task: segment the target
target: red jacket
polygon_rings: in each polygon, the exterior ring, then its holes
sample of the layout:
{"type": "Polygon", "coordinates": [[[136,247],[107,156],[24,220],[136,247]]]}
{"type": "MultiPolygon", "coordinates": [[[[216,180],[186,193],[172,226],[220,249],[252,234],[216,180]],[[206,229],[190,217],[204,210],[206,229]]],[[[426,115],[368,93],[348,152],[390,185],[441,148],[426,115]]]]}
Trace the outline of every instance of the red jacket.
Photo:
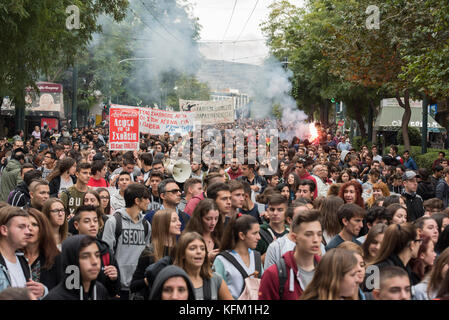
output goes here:
{"type": "MultiPolygon", "coordinates": [[[[298,269],[294,256],[294,250],[286,252],[283,256],[286,262],[287,280],[284,286],[284,291],[282,300],[298,300],[301,296],[305,288],[302,288],[296,276],[298,269]]],[[[259,289],[259,300],[281,300],[279,296],[279,290],[280,286],[279,281],[277,265],[273,264],[263,273],[259,289]]],[[[315,254],[315,260],[317,263],[320,261],[321,257],[315,254]]]]}
{"type": "Polygon", "coordinates": [[[200,195],[192,197],[187,204],[184,210],[184,212],[188,214],[190,216],[192,216],[194,210],[199,203],[200,201],[205,199],[204,194],[205,193],[201,193],[200,195]]]}

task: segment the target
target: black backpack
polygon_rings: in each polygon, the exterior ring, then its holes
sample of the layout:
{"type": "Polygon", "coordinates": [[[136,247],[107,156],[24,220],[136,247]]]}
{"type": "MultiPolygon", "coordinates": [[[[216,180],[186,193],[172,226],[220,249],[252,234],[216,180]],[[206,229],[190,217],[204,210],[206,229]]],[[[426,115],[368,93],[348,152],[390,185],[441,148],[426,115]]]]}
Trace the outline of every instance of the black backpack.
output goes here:
{"type": "MultiPolygon", "coordinates": [[[[121,235],[122,231],[122,217],[120,213],[115,211],[114,216],[116,220],[115,235],[115,245],[113,249],[114,249],[114,253],[115,255],[116,251],[118,243],[119,236],[121,235]]],[[[142,223],[144,227],[145,238],[148,236],[149,232],[149,228],[148,223],[149,223],[145,218],[144,220],[143,218],[142,223]]]]}
{"type": "Polygon", "coordinates": [[[259,232],[261,237],[267,244],[268,245],[272,242],[273,242],[274,239],[272,235],[269,231],[266,230],[261,228],[259,232]]]}
{"type": "Polygon", "coordinates": [[[287,282],[287,270],[285,261],[283,257],[280,258],[282,259],[277,260],[276,263],[277,268],[278,272],[279,284],[279,295],[281,301],[283,296],[286,280],[287,282]]]}
{"type": "MultiPolygon", "coordinates": [[[[223,251],[218,254],[222,256],[232,264],[241,274],[243,278],[244,279],[245,279],[249,276],[242,266],[241,265],[232,254],[231,254],[227,251],[223,251]]],[[[258,271],[258,275],[260,278],[262,269],[261,255],[259,251],[253,250],[254,254],[255,264],[255,270],[258,271]]],[[[243,286],[239,296],[243,293],[245,286],[243,286]]]]}

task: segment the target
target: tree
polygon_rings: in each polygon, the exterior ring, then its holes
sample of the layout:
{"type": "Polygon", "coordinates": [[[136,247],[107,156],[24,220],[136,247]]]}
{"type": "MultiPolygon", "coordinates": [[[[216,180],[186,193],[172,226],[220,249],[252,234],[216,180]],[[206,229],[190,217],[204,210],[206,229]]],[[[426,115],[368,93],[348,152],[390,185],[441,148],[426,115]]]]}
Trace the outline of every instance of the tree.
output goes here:
{"type": "Polygon", "coordinates": [[[54,62],[63,60],[66,66],[72,65],[77,53],[83,51],[94,33],[100,31],[101,27],[97,23],[98,16],[103,13],[113,15],[116,20],[123,19],[128,2],[127,0],[103,0],[87,1],[75,0],[45,1],[25,1],[5,0],[0,3],[0,10],[2,14],[0,18],[0,43],[4,44],[0,48],[0,54],[3,59],[0,65],[0,92],[14,96],[16,118],[16,130],[24,128],[25,102],[24,93],[25,87],[32,86],[37,90],[36,82],[41,74],[47,74],[54,62]],[[66,12],[67,7],[75,5],[79,10],[80,29],[67,30],[66,21],[69,16],[66,12]]]}

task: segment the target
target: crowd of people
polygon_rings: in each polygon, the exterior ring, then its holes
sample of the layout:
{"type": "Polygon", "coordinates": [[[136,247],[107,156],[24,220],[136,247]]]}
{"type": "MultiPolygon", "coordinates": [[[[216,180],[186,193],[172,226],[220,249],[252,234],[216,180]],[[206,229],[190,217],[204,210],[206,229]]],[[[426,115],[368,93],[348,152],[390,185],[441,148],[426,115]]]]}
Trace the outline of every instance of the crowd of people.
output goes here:
{"type": "MultiPolygon", "coordinates": [[[[235,299],[268,300],[426,300],[449,298],[449,169],[447,157],[442,151],[431,168],[419,168],[407,150],[399,155],[397,146],[391,145],[382,155],[375,144],[354,149],[346,133],[318,126],[318,137],[312,142],[281,131],[276,155],[270,154],[278,161],[276,170],[266,170],[267,163],[261,154],[255,163],[241,162],[236,155],[237,146],[221,151],[234,153],[230,163],[190,160],[191,176],[180,181],[167,166],[169,154],[183,140],[167,132],[162,135],[141,135],[139,150],[125,151],[108,150],[108,128],[92,127],[56,130],[37,126],[28,138],[21,131],[11,139],[0,139],[0,299],[77,300],[231,300],[235,299]]],[[[217,126],[218,130],[237,128],[251,129],[264,128],[266,121],[241,120],[233,124],[217,126]]],[[[259,142],[257,134],[246,139],[243,151],[248,160],[248,144],[259,142]]],[[[267,137],[266,146],[272,142],[273,137],[267,137]]]]}

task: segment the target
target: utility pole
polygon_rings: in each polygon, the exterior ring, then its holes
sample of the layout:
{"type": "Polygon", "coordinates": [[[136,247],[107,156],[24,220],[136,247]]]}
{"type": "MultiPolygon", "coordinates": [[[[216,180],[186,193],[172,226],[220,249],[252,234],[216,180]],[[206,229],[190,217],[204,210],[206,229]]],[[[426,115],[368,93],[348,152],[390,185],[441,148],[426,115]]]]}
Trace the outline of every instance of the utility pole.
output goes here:
{"type": "Polygon", "coordinates": [[[72,101],[72,123],[71,125],[72,129],[77,127],[78,110],[77,109],[77,87],[78,69],[75,61],[72,76],[72,86],[73,90],[72,101]]]}

